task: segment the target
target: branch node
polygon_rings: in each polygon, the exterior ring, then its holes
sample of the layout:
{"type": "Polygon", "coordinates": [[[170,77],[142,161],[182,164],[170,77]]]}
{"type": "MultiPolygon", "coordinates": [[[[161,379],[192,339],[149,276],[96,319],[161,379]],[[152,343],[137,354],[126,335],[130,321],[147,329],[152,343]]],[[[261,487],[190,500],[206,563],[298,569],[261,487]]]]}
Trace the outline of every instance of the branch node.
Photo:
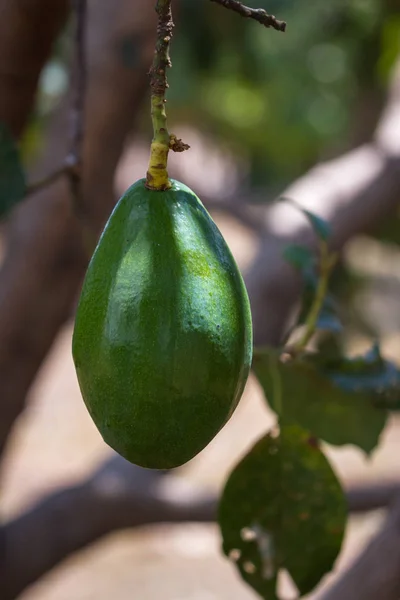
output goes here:
{"type": "Polygon", "coordinates": [[[172,151],[177,152],[183,152],[190,149],[190,145],[186,144],[182,140],[177,138],[174,134],[171,134],[170,137],[169,147],[172,151]]]}
{"type": "Polygon", "coordinates": [[[275,16],[269,14],[263,9],[254,9],[244,5],[238,0],[211,0],[211,1],[221,5],[225,8],[233,11],[245,18],[249,18],[257,21],[265,27],[274,29],[281,32],[285,32],[287,26],[286,22],[278,20],[275,16]]]}

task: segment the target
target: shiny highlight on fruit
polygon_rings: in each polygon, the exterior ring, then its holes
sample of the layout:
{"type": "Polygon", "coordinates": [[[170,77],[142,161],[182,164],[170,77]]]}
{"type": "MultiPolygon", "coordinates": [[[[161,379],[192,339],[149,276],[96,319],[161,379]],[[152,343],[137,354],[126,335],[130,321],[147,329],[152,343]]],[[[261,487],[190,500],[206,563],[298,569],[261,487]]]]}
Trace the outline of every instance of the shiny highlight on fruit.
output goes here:
{"type": "Polygon", "coordinates": [[[252,331],[250,307],[246,290],[238,268],[221,233],[196,195],[186,186],[171,179],[171,188],[164,191],[149,191],[143,178],[131,186],[118,202],[102,234],[87,271],[77,312],[73,340],[73,356],[82,395],[90,414],[106,443],[128,460],[142,467],[168,469],[182,465],[202,451],[230,418],[240,399],[248,376],[252,357],[252,331]]]}

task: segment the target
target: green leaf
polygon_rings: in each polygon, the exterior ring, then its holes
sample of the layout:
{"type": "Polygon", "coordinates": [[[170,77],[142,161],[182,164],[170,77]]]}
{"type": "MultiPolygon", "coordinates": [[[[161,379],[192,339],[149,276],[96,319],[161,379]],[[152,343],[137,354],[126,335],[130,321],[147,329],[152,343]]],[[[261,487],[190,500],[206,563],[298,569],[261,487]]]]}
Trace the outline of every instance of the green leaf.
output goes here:
{"type": "Polygon", "coordinates": [[[264,390],[269,406],[288,424],[299,424],[317,437],[333,445],[354,444],[369,454],[377,445],[387,417],[386,411],[375,406],[370,392],[366,390],[349,390],[343,389],[334,383],[329,375],[320,371],[310,360],[291,360],[283,363],[274,349],[266,348],[254,353],[253,368],[264,390]]]}
{"type": "Polygon", "coordinates": [[[316,586],[324,575],[331,570],[341,549],[346,522],[346,501],[339,482],[329,463],[316,442],[307,432],[296,426],[285,426],[278,437],[269,434],[259,440],[243,460],[238,464],[229,477],[220,501],[218,518],[223,540],[223,551],[236,565],[243,579],[266,600],[274,600],[278,598],[276,587],[279,571],[284,568],[289,572],[301,595],[307,594],[316,586]]]}
{"type": "Polygon", "coordinates": [[[308,247],[300,245],[292,244],[285,247],[283,254],[285,260],[294,266],[296,269],[303,270],[306,268],[311,266],[315,260],[315,257],[312,251],[308,247]]]}
{"type": "Polygon", "coordinates": [[[4,124],[0,122],[0,218],[5,216],[12,208],[16,204],[24,198],[26,189],[25,176],[20,162],[19,153],[14,140],[8,129],[4,124]]]}
{"type": "Polygon", "coordinates": [[[329,224],[325,220],[318,216],[304,209],[301,209],[303,213],[308,219],[315,233],[320,240],[327,242],[331,236],[331,229],[329,224]]]}
{"type": "Polygon", "coordinates": [[[335,362],[343,356],[343,345],[341,337],[332,332],[327,331],[322,333],[319,337],[317,341],[317,354],[315,355],[318,360],[321,360],[321,364],[327,365],[326,364],[335,362]]]}
{"type": "Polygon", "coordinates": [[[381,406],[394,409],[398,409],[400,405],[400,372],[395,364],[382,358],[380,351],[379,345],[374,345],[369,352],[364,355],[349,359],[344,357],[336,358],[335,360],[327,361],[319,360],[320,367],[327,376],[339,387],[344,390],[352,392],[368,392],[375,406],[381,406]]]}
{"type": "Polygon", "coordinates": [[[281,197],[280,200],[285,201],[291,204],[301,212],[302,212],[309,222],[314,232],[319,239],[325,242],[327,242],[331,236],[331,228],[328,222],[324,220],[324,219],[305,209],[292,199],[287,197],[281,197]]]}

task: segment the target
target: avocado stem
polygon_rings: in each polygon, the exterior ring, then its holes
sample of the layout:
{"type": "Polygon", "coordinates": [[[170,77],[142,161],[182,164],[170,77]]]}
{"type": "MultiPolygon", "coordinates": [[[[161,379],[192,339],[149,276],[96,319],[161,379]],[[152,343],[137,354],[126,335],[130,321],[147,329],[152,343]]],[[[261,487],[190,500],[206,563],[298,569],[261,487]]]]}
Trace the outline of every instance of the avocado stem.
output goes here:
{"type": "Polygon", "coordinates": [[[167,120],[165,107],[166,101],[165,97],[168,86],[166,71],[171,65],[169,50],[174,25],[172,17],[171,0],[157,0],[156,11],[158,15],[157,38],[153,62],[150,72],[151,102],[151,115],[154,133],[151,148],[149,165],[146,178],[146,187],[153,190],[165,190],[171,188],[171,183],[168,177],[167,163],[170,146],[170,136],[167,126],[167,120]]]}
{"type": "Polygon", "coordinates": [[[170,136],[168,132],[164,98],[161,96],[152,95],[151,102],[151,115],[153,124],[154,134],[151,146],[150,159],[146,181],[146,186],[151,189],[156,190],[164,190],[170,188],[171,184],[168,177],[167,166],[168,155],[170,146],[170,136]]]}

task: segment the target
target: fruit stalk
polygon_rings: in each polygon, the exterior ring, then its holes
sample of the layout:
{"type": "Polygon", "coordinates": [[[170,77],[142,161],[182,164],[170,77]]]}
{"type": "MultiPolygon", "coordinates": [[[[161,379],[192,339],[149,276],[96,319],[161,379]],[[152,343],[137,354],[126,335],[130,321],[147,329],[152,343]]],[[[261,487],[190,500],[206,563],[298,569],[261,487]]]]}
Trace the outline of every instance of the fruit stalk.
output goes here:
{"type": "Polygon", "coordinates": [[[263,9],[259,9],[251,8],[242,4],[239,0],[210,0],[222,6],[237,13],[243,17],[253,19],[257,21],[264,26],[268,28],[272,28],[278,31],[285,32],[286,28],[286,22],[278,20],[275,16],[269,14],[263,9]]]}
{"type": "Polygon", "coordinates": [[[171,38],[174,25],[172,17],[171,0],[157,0],[156,9],[158,15],[157,38],[153,62],[150,72],[151,100],[151,115],[154,134],[151,146],[150,160],[146,180],[146,187],[153,190],[165,190],[170,188],[171,184],[168,177],[167,166],[168,155],[170,147],[170,135],[168,131],[165,107],[166,100],[165,96],[168,86],[166,72],[167,68],[171,66],[169,51],[171,38]]]}

